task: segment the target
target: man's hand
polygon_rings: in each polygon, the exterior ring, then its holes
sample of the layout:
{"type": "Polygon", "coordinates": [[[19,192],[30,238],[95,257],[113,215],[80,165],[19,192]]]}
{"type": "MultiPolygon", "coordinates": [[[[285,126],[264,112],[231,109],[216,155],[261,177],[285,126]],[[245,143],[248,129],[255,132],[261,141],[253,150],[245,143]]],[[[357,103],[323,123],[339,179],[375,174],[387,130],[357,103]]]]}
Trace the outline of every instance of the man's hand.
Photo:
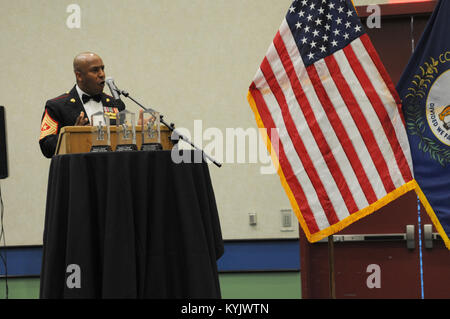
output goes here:
{"type": "Polygon", "coordinates": [[[150,118],[145,119],[145,121],[143,121],[143,112],[144,112],[143,110],[139,110],[139,116],[137,125],[142,125],[140,126],[147,125],[149,123],[150,119],[150,118]]]}
{"type": "Polygon", "coordinates": [[[86,118],[84,118],[84,112],[81,112],[79,116],[78,116],[76,121],[74,125],[75,126],[84,126],[88,124],[88,119],[86,118]]]}
{"type": "Polygon", "coordinates": [[[139,116],[137,125],[142,125],[143,123],[143,110],[139,110],[139,116]]]}

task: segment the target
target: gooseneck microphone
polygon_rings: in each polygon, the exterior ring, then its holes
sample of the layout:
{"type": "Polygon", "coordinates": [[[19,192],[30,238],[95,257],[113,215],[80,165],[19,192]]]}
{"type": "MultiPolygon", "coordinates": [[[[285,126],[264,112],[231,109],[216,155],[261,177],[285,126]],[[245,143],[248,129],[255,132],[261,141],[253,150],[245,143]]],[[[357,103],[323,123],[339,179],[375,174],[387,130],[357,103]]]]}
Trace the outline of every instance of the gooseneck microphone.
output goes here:
{"type": "Polygon", "coordinates": [[[105,80],[106,84],[108,85],[109,89],[110,90],[112,95],[115,100],[119,100],[120,98],[120,92],[116,85],[115,86],[114,79],[111,77],[107,77],[105,80]]]}

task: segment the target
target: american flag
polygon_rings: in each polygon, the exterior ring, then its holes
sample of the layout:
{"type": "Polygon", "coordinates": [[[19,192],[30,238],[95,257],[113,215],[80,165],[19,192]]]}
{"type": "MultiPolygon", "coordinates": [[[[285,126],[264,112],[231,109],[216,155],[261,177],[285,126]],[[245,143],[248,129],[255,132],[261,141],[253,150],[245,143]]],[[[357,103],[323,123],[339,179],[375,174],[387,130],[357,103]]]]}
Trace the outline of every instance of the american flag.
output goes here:
{"type": "Polygon", "coordinates": [[[267,135],[268,149],[275,145],[281,182],[304,231],[310,241],[315,242],[340,230],[367,215],[414,188],[411,156],[398,96],[392,83],[365,31],[350,0],[295,0],[290,7],[249,89],[248,98],[258,125],[267,135]]]}

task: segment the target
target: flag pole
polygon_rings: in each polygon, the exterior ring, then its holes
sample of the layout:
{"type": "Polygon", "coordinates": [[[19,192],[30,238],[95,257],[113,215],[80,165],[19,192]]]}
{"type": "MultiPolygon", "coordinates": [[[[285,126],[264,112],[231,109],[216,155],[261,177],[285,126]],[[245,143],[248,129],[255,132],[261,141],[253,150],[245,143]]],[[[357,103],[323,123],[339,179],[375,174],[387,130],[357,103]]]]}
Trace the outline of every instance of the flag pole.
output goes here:
{"type": "Polygon", "coordinates": [[[331,236],[328,236],[328,250],[329,270],[329,278],[330,298],[332,299],[336,299],[335,286],[335,282],[334,261],[334,244],[333,235],[329,235],[331,236]]]}

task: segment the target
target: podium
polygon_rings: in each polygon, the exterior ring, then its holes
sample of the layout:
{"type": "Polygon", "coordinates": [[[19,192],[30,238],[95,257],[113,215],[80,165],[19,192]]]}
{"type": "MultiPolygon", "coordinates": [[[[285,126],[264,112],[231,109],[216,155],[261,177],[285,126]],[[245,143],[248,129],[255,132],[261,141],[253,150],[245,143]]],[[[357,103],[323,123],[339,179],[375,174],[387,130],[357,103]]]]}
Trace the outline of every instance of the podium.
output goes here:
{"type": "MultiPolygon", "coordinates": [[[[61,129],[58,139],[55,155],[82,153],[90,152],[92,144],[92,136],[93,126],[66,126],[61,129]]],[[[171,134],[170,130],[165,126],[161,124],[160,134],[161,132],[161,144],[164,150],[172,150],[173,144],[170,138],[171,134]]],[[[117,129],[114,125],[110,127],[111,137],[111,147],[113,151],[116,149],[117,143],[117,129]]],[[[139,124],[136,128],[136,143],[139,150],[142,143],[142,128],[139,124]]]]}
{"type": "Polygon", "coordinates": [[[154,299],[221,298],[217,261],[224,253],[223,241],[217,207],[208,166],[205,162],[195,163],[196,154],[192,151],[179,150],[192,159],[190,163],[173,163],[170,150],[155,151],[117,152],[93,152],[53,156],[50,164],[43,241],[43,251],[40,284],[40,298],[46,299],[73,298],[90,299],[154,299]]]}

